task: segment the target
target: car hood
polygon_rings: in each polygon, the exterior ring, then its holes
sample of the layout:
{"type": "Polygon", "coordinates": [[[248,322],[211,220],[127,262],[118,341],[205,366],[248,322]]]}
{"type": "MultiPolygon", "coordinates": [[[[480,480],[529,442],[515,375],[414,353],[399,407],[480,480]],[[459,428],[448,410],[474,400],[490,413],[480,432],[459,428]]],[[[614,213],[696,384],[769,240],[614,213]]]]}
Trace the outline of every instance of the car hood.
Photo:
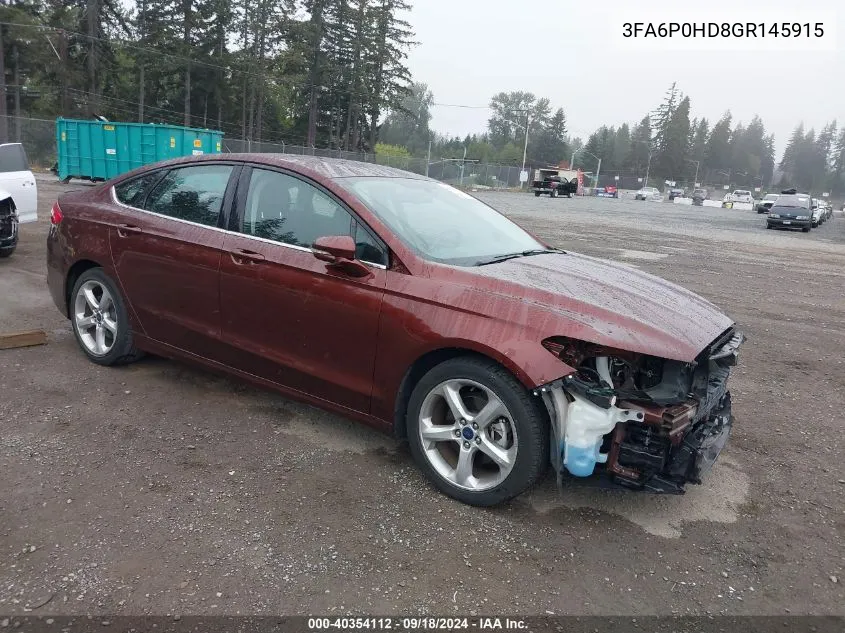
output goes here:
{"type": "Polygon", "coordinates": [[[563,336],[620,349],[688,362],[694,360],[700,352],[733,325],[733,321],[709,301],[675,284],[623,264],[572,253],[562,253],[523,257],[473,269],[480,275],[501,281],[494,292],[514,297],[540,308],[547,314],[542,324],[532,323],[548,336],[563,336]]]}

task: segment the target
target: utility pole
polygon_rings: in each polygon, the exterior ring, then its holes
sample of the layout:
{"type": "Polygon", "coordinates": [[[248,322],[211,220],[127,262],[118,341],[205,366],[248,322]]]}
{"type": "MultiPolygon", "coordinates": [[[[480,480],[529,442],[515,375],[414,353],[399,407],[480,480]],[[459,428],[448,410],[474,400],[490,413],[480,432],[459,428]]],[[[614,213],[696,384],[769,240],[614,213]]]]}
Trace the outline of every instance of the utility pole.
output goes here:
{"type": "Polygon", "coordinates": [[[431,161],[431,154],[432,142],[431,138],[429,139],[427,155],[426,169],[425,176],[429,178],[429,169],[431,161]]]}
{"type": "Polygon", "coordinates": [[[466,158],[467,148],[465,145],[464,149],[463,158],[461,162],[461,168],[460,183],[461,187],[463,185],[464,175],[464,169],[466,158]]]}
{"type": "Polygon", "coordinates": [[[59,33],[60,37],[59,42],[60,49],[61,79],[61,115],[66,118],[69,114],[68,93],[68,70],[67,66],[68,50],[68,43],[66,31],[60,29],[59,33]]]}
{"type": "Polygon", "coordinates": [[[698,178],[698,174],[700,165],[700,161],[698,161],[691,159],[684,159],[688,162],[694,163],[696,164],[696,168],[693,185],[693,189],[697,187],[698,178]]]}
{"type": "Polygon", "coordinates": [[[8,126],[7,111],[6,88],[5,73],[6,69],[4,52],[3,33],[4,26],[0,24],[0,143],[4,143],[8,141],[8,126]]]}
{"type": "Polygon", "coordinates": [[[14,75],[14,81],[15,85],[14,98],[15,134],[15,142],[21,142],[21,122],[20,113],[21,99],[20,101],[21,93],[19,66],[19,56],[17,44],[13,44],[14,75]]]}
{"type": "Polygon", "coordinates": [[[598,162],[595,179],[595,188],[599,188],[599,178],[602,160],[601,158],[598,158],[598,162]]]}
{"type": "Polygon", "coordinates": [[[140,67],[139,72],[139,92],[138,115],[138,122],[143,124],[144,120],[145,84],[145,68],[144,49],[146,37],[146,25],[145,21],[146,13],[146,0],[141,0],[140,31],[141,29],[141,50],[139,56],[140,67]]]}
{"type": "MultiPolygon", "coordinates": [[[[530,111],[526,109],[526,122],[525,137],[524,150],[522,164],[522,172],[524,172],[527,158],[527,152],[528,138],[530,123],[530,111]]],[[[525,183],[520,176],[520,188],[524,188],[525,183]]]]}
{"type": "Polygon", "coordinates": [[[648,186],[648,182],[650,169],[650,164],[652,157],[652,150],[650,146],[649,147],[649,151],[648,155],[647,168],[645,177],[645,181],[643,186],[646,187],[648,186]]]}

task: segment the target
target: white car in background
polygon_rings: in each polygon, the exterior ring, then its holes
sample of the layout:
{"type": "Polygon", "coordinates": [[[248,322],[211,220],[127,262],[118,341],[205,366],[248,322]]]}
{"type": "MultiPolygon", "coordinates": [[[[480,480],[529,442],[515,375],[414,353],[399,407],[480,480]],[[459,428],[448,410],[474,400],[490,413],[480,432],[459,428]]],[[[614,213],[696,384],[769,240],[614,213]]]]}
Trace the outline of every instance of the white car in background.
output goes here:
{"type": "Polygon", "coordinates": [[[13,253],[17,245],[19,224],[37,221],[37,187],[34,175],[30,170],[25,151],[20,143],[0,144],[0,258],[8,257],[13,253]]]}
{"type": "Polygon", "coordinates": [[[725,195],[723,202],[742,203],[754,204],[754,199],[752,193],[747,190],[741,190],[737,189],[732,192],[725,195]]]}
{"type": "Polygon", "coordinates": [[[655,187],[643,187],[635,193],[635,200],[650,200],[655,201],[662,202],[663,198],[659,190],[655,187]]]}
{"type": "Polygon", "coordinates": [[[826,218],[825,212],[822,203],[819,199],[813,198],[811,199],[812,227],[816,228],[824,222],[826,218]]]}

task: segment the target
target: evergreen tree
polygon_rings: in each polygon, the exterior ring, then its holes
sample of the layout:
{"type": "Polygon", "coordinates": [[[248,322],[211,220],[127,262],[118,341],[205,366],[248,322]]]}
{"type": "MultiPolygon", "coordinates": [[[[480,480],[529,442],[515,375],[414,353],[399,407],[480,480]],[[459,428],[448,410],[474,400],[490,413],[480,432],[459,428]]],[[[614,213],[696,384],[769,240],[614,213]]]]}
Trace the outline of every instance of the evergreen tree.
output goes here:
{"type": "Polygon", "coordinates": [[[716,172],[729,170],[731,162],[731,149],[730,145],[731,133],[731,123],[732,117],[730,112],[726,112],[718,122],[713,127],[708,138],[705,151],[706,157],[705,163],[711,174],[711,178],[716,179],[721,178],[716,172]]]}
{"type": "Polygon", "coordinates": [[[678,105],[672,110],[671,115],[660,132],[659,143],[657,150],[655,174],[661,177],[674,180],[679,179],[686,170],[686,160],[688,153],[688,142],[690,131],[690,101],[688,97],[683,97],[678,105]]]}
{"type": "Polygon", "coordinates": [[[631,134],[631,141],[626,163],[624,163],[623,169],[631,174],[644,175],[649,167],[649,156],[653,149],[653,143],[651,131],[652,127],[650,118],[647,114],[634,129],[631,134]]]}

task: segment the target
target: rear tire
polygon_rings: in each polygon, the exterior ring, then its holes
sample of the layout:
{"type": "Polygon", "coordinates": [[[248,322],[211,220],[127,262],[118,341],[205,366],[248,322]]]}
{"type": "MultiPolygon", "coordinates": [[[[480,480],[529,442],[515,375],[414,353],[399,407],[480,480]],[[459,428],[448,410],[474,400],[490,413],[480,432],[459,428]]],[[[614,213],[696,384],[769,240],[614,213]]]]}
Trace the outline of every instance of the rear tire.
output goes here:
{"type": "Polygon", "coordinates": [[[81,349],[92,362],[105,366],[110,366],[130,363],[142,357],[143,353],[135,347],[125,303],[116,285],[101,268],[92,268],[82,273],[76,282],[70,296],[69,306],[69,314],[74,335],[81,349]]]}
{"type": "Polygon", "coordinates": [[[550,197],[552,198],[556,198],[558,194],[557,190],[555,189],[553,189],[550,193],[550,197]]]}
{"type": "Polygon", "coordinates": [[[464,503],[476,506],[494,506],[527,491],[549,467],[549,427],[547,414],[541,403],[503,367],[488,359],[479,357],[460,357],[446,361],[430,370],[413,389],[407,412],[407,431],[411,453],[426,477],[442,492],[464,503]]]}
{"type": "Polygon", "coordinates": [[[538,192],[534,192],[535,197],[540,197],[541,193],[542,192],[536,191],[538,192]]]}
{"type": "Polygon", "coordinates": [[[803,229],[802,227],[802,232],[807,233],[809,233],[811,229],[810,227],[804,227],[803,229]]]}

